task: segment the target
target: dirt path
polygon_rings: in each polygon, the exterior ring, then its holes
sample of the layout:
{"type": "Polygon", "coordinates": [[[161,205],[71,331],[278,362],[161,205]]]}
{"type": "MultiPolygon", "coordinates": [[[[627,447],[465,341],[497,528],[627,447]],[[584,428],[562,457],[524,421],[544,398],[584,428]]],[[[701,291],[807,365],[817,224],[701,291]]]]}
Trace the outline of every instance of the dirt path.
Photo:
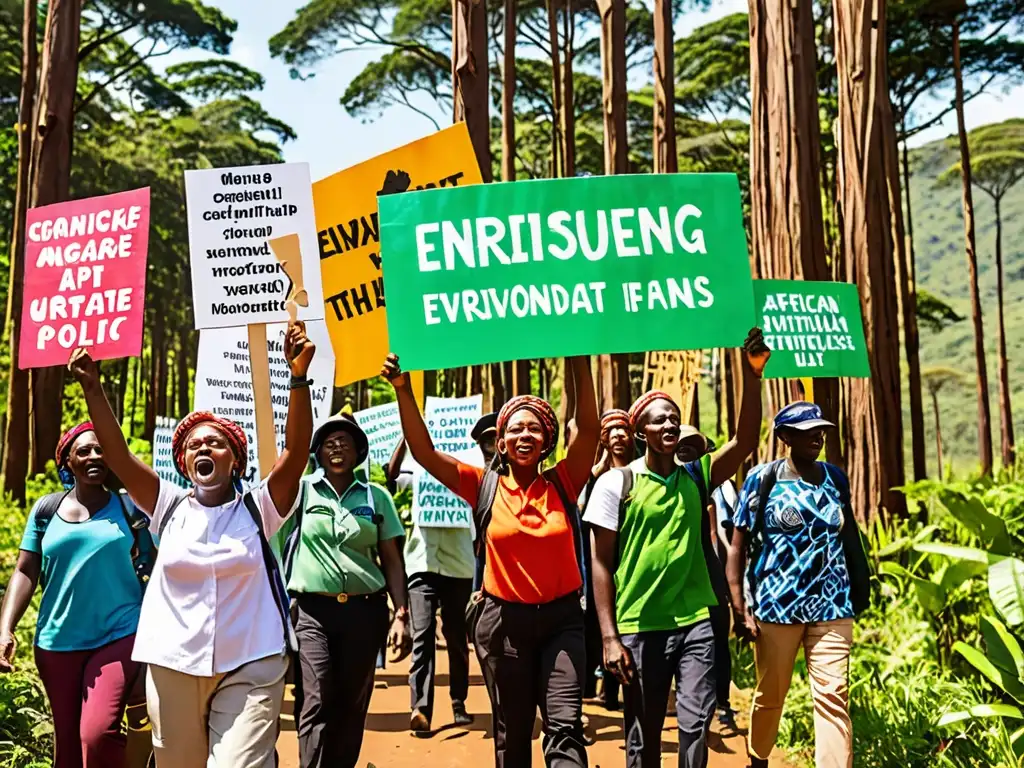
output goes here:
{"type": "MultiPolygon", "coordinates": [[[[470,728],[457,728],[452,724],[448,683],[447,654],[438,650],[438,687],[436,692],[434,732],[429,737],[416,737],[409,733],[410,701],[407,673],[408,661],[378,671],[359,764],[380,768],[424,768],[429,765],[447,768],[485,768],[493,763],[493,744],[490,734],[489,704],[475,657],[471,659],[471,686],[466,708],[477,718],[470,728]]],[[[587,733],[595,742],[587,749],[591,768],[619,768],[624,765],[622,713],[606,711],[602,706],[586,704],[585,712],[589,718],[587,733]]],[[[711,768],[743,768],[747,766],[743,735],[719,735],[716,721],[711,733],[711,768]]],[[[291,710],[291,696],[288,692],[279,744],[280,768],[298,768],[297,740],[291,710]]],[[[674,718],[666,718],[662,739],[665,766],[675,765],[678,741],[674,718]]],[[[543,764],[539,719],[534,734],[534,766],[540,768],[543,764]]],[[[787,768],[787,763],[773,755],[771,768],[787,768]]]]}

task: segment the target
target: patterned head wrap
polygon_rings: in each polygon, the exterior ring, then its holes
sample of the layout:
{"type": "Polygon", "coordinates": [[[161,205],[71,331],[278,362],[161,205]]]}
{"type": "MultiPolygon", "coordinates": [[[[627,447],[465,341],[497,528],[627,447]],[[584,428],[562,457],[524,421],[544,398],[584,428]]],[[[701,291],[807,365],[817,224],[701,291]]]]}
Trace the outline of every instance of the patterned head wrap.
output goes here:
{"type": "Polygon", "coordinates": [[[631,424],[634,430],[638,429],[640,418],[646,409],[655,402],[659,400],[664,400],[678,407],[672,397],[663,391],[655,390],[651,390],[638,398],[630,408],[628,415],[631,424]]]}
{"type": "Polygon", "coordinates": [[[66,431],[60,438],[57,444],[55,452],[55,462],[58,470],[65,468],[67,463],[72,445],[77,438],[84,433],[90,431],[94,431],[93,423],[88,421],[79,424],[66,431]]]}
{"type": "Polygon", "coordinates": [[[197,411],[188,415],[179,424],[172,435],[172,451],[174,463],[179,473],[187,479],[187,474],[184,461],[186,440],[189,434],[200,425],[207,424],[217,429],[225,436],[239,465],[238,474],[244,476],[247,466],[248,454],[247,439],[245,433],[240,426],[231,420],[219,417],[209,411],[197,411]]]}
{"type": "Polygon", "coordinates": [[[602,444],[606,444],[610,433],[614,428],[619,427],[624,429],[628,432],[631,428],[631,422],[629,414],[625,411],[620,409],[611,409],[602,414],[600,424],[600,439],[602,444]]]}
{"type": "Polygon", "coordinates": [[[536,416],[541,423],[544,433],[544,444],[542,448],[542,459],[547,457],[555,447],[558,434],[558,424],[557,417],[552,407],[543,399],[529,395],[522,395],[509,400],[499,411],[497,419],[497,432],[499,437],[503,436],[508,423],[513,415],[520,410],[528,410],[536,416]]]}

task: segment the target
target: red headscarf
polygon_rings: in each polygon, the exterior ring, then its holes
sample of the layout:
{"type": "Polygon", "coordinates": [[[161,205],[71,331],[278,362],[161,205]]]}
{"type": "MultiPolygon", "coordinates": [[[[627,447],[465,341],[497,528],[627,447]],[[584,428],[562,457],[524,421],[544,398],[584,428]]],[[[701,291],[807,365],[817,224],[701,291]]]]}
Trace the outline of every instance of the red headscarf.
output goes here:
{"type": "Polygon", "coordinates": [[[198,426],[207,424],[219,430],[226,438],[239,465],[239,475],[244,475],[247,466],[248,454],[247,439],[245,433],[237,423],[206,411],[196,411],[185,417],[176,428],[172,437],[172,452],[175,465],[181,475],[187,478],[187,474],[184,462],[185,446],[188,435],[198,426]]]}
{"type": "Polygon", "coordinates": [[[509,400],[498,413],[496,429],[499,437],[503,436],[508,423],[512,416],[520,410],[528,410],[540,420],[545,436],[542,452],[542,458],[546,458],[555,447],[558,433],[558,424],[557,417],[552,407],[543,399],[530,395],[522,395],[509,400]]]}
{"type": "Polygon", "coordinates": [[[639,424],[639,420],[644,411],[655,402],[659,400],[664,400],[670,402],[678,408],[678,406],[669,394],[659,390],[651,390],[638,398],[630,408],[628,416],[634,430],[638,428],[639,424]]]}
{"type": "Polygon", "coordinates": [[[93,423],[88,421],[79,424],[66,431],[60,438],[57,444],[55,452],[55,461],[58,471],[66,465],[72,444],[82,434],[89,431],[94,431],[93,423]]]}
{"type": "Polygon", "coordinates": [[[611,430],[617,427],[621,427],[630,432],[631,427],[631,423],[629,415],[626,411],[619,409],[611,409],[602,414],[600,425],[600,438],[602,443],[606,443],[611,430]]]}

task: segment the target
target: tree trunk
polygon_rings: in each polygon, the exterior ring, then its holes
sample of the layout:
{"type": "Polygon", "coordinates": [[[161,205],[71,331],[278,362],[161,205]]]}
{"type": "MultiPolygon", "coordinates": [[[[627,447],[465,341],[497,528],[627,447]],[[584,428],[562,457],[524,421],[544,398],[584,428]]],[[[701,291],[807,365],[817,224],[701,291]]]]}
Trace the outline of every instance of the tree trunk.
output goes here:
{"type": "Polygon", "coordinates": [[[575,156],[574,71],[573,65],[574,47],[574,15],[572,3],[566,0],[563,11],[563,33],[564,47],[562,57],[563,68],[562,83],[563,90],[562,101],[562,159],[564,176],[570,178],[576,176],[575,156]]]}
{"type": "Polygon", "coordinates": [[[564,177],[564,165],[560,160],[562,143],[561,136],[562,109],[561,104],[562,94],[560,52],[558,35],[557,14],[555,7],[556,0],[546,0],[546,6],[548,25],[549,45],[551,52],[552,84],[551,163],[551,177],[556,178],[564,177]]]}
{"type": "MultiPolygon", "coordinates": [[[[559,406],[559,416],[560,422],[564,427],[573,416],[575,412],[576,404],[576,397],[575,384],[570,367],[563,358],[561,366],[562,374],[562,394],[559,406]]],[[[568,442],[565,438],[566,436],[563,428],[563,441],[565,447],[568,448],[568,442]]]]}
{"type": "Polygon", "coordinates": [[[520,360],[515,362],[514,367],[515,376],[514,395],[527,395],[532,393],[531,378],[532,360],[520,360]]]}
{"type": "Polygon", "coordinates": [[[501,172],[503,181],[514,181],[516,177],[515,164],[516,141],[514,103],[516,84],[516,60],[515,56],[517,7],[517,0],[504,0],[504,51],[502,77],[502,161],[501,172]]]}
{"type": "Polygon", "coordinates": [[[11,495],[18,503],[24,503],[29,462],[29,372],[18,368],[23,292],[25,242],[25,220],[28,207],[33,134],[32,119],[35,97],[37,66],[37,3],[33,0],[25,0],[24,7],[22,37],[22,66],[18,121],[18,165],[12,227],[12,237],[8,295],[5,326],[10,350],[10,361],[3,459],[3,492],[11,495]]]}
{"type": "MultiPolygon", "coordinates": [[[[760,279],[828,280],[821,192],[820,129],[817,94],[817,69],[813,9],[810,1],[749,0],[751,87],[751,212],[753,273],[760,279]]],[[[838,415],[838,381],[823,378],[815,383],[814,396],[827,419],[835,421],[838,415]]],[[[768,419],[791,399],[785,381],[770,381],[767,388],[768,419]]],[[[828,435],[827,456],[832,463],[843,463],[838,433],[828,435]]],[[[768,441],[763,460],[776,458],[777,443],[768,441]]]]}
{"type": "Polygon", "coordinates": [[[176,409],[178,418],[182,418],[190,412],[191,408],[189,365],[190,360],[193,334],[189,328],[184,326],[179,330],[178,347],[178,386],[176,395],[177,399],[176,409]]]}
{"type": "MultiPolygon", "coordinates": [[[[33,186],[30,207],[38,207],[68,200],[69,191],[73,124],[73,110],[77,84],[81,7],[81,0],[50,0],[43,44],[39,89],[35,121],[37,133],[32,149],[33,186]]],[[[63,399],[64,366],[33,370],[31,377],[30,417],[32,421],[31,471],[34,475],[43,471],[60,436],[63,399]]]]}
{"type": "MultiPolygon", "coordinates": [[[[905,354],[907,358],[914,480],[927,479],[927,468],[924,427],[923,398],[919,349],[920,345],[917,318],[916,274],[913,237],[913,226],[908,149],[905,138],[902,144],[902,187],[905,194],[906,230],[903,278],[900,282],[905,354]]],[[[906,134],[905,126],[902,131],[906,134]]]]}
{"type": "Polygon", "coordinates": [[[138,401],[140,393],[141,372],[143,364],[143,356],[138,357],[133,360],[133,387],[132,408],[129,419],[129,437],[134,437],[136,424],[136,414],[138,401]]]}
{"type": "Polygon", "coordinates": [[[491,410],[495,411],[499,410],[506,400],[507,396],[502,377],[502,364],[493,362],[490,366],[491,392],[492,391],[491,410]]]}
{"type": "Polygon", "coordinates": [[[931,395],[935,425],[936,443],[938,466],[938,478],[941,482],[944,476],[945,470],[944,466],[943,447],[940,422],[940,415],[937,394],[937,390],[931,390],[931,395]]]}
{"type": "Polygon", "coordinates": [[[466,122],[484,182],[492,181],[490,144],[487,18],[486,0],[453,0],[453,34],[452,63],[454,122],[466,122]]]}
{"type": "Polygon", "coordinates": [[[865,520],[877,512],[902,518],[906,513],[905,498],[893,489],[904,484],[899,356],[899,321],[894,256],[902,245],[894,241],[892,202],[889,192],[885,125],[893,126],[887,81],[885,0],[834,0],[836,55],[838,78],[838,148],[843,247],[847,281],[862,287],[861,303],[872,377],[848,380],[846,452],[854,511],[865,520]]]}
{"type": "Polygon", "coordinates": [[[1014,430],[1008,373],[1008,363],[1004,317],[1004,276],[1002,242],[1001,198],[995,197],[996,236],[995,255],[997,278],[998,318],[998,363],[1001,430],[1001,451],[1003,468],[1012,471],[1015,466],[1015,447],[1014,430]]]}
{"type": "Polygon", "coordinates": [[[117,420],[119,424],[123,424],[125,413],[125,404],[128,385],[130,358],[126,357],[120,360],[117,365],[118,373],[118,380],[116,397],[114,406],[117,420]]]}
{"type": "Polygon", "coordinates": [[[654,136],[653,157],[655,173],[676,173],[678,169],[678,162],[674,116],[674,89],[675,85],[672,4],[671,0],[654,0],[654,98],[653,132],[654,136]]]}
{"type": "MultiPolygon", "coordinates": [[[[625,0],[597,0],[601,22],[601,41],[603,121],[604,125],[604,168],[607,175],[628,173],[626,60],[625,51],[625,0]]],[[[598,385],[601,410],[629,407],[628,355],[600,355],[598,385]]]]}
{"type": "Polygon", "coordinates": [[[991,476],[993,464],[993,453],[987,367],[984,344],[983,320],[978,281],[975,228],[970,157],[965,123],[963,82],[960,53],[959,19],[954,17],[952,24],[953,65],[955,88],[955,109],[957,117],[962,178],[962,199],[965,233],[966,251],[968,264],[977,369],[978,445],[982,476],[991,476]]]}

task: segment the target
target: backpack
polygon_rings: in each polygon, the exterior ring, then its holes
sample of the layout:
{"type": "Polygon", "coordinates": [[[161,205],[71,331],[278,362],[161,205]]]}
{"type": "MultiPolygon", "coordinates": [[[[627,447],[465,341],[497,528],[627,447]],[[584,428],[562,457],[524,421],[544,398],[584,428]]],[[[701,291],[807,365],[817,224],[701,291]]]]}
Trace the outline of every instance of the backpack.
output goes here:
{"type": "MultiPolygon", "coordinates": [[[[486,531],[492,516],[492,509],[496,494],[500,476],[495,469],[489,468],[485,471],[479,487],[477,502],[473,512],[473,520],[478,533],[474,542],[474,553],[476,558],[473,591],[466,609],[467,630],[472,641],[476,635],[476,627],[483,609],[483,593],[482,589],[486,556],[486,531]]],[[[583,583],[581,593],[585,596],[588,576],[584,561],[583,553],[582,526],[578,508],[562,485],[556,473],[552,471],[549,481],[554,485],[565,510],[572,530],[577,561],[583,583]]]]}
{"type": "MultiPolygon", "coordinates": [[[[850,583],[850,597],[854,613],[859,614],[870,606],[870,581],[871,573],[861,533],[853,512],[848,478],[840,468],[824,462],[817,462],[839,492],[845,522],[839,530],[850,583]]],[[[763,547],[764,512],[778,477],[778,473],[785,459],[780,459],[770,463],[762,472],[759,480],[757,513],[752,525],[747,563],[755,563],[763,547]]]]}
{"type": "MultiPolygon", "coordinates": [[[[154,567],[158,550],[149,531],[149,520],[133,505],[130,513],[124,501],[125,494],[117,491],[116,496],[133,539],[131,555],[134,570],[144,594],[154,567]]],[[[60,506],[72,491],[68,491],[48,494],[42,497],[37,504],[34,517],[35,528],[40,543],[53,517],[57,514],[60,506]]]]}
{"type": "MultiPolygon", "coordinates": [[[[681,466],[689,475],[697,487],[701,503],[701,535],[702,547],[710,579],[716,596],[723,597],[728,595],[728,588],[723,566],[716,554],[712,542],[710,520],[707,513],[708,506],[711,502],[709,489],[705,480],[702,463],[703,458],[687,463],[681,466]]],[[[621,532],[634,483],[634,473],[630,466],[614,469],[623,475],[622,491],[619,498],[617,532],[621,532]]]]}

